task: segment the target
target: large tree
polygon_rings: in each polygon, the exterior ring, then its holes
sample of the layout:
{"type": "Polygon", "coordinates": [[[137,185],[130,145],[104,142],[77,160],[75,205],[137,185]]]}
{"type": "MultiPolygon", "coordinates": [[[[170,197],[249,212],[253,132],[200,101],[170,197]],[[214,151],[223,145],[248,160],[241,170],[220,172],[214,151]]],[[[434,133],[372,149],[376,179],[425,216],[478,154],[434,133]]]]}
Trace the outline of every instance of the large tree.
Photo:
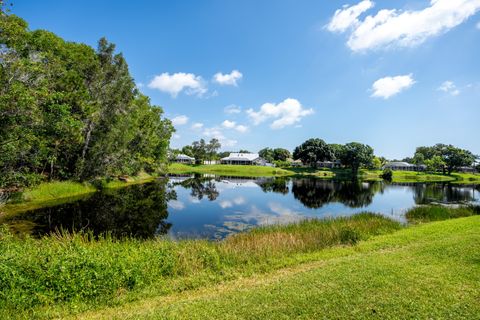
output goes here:
{"type": "Polygon", "coordinates": [[[352,142],[347,144],[343,147],[343,151],[340,155],[340,160],[343,165],[348,166],[352,169],[352,175],[356,176],[361,165],[362,166],[370,166],[374,157],[374,153],[373,148],[367,145],[356,142],[352,142]]]}
{"type": "Polygon", "coordinates": [[[122,55],[115,52],[115,46],[104,39],[100,39],[97,51],[87,45],[65,41],[51,32],[43,30],[30,31],[26,22],[20,18],[1,11],[0,19],[0,187],[25,185],[44,179],[91,179],[122,174],[134,174],[142,170],[153,171],[162,169],[173,127],[169,121],[163,118],[163,109],[151,105],[149,99],[139,93],[129,72],[127,64],[122,55]]]}
{"type": "Polygon", "coordinates": [[[323,139],[313,138],[306,141],[299,146],[296,147],[293,154],[293,157],[295,160],[300,159],[304,163],[309,165],[316,166],[316,163],[320,161],[329,161],[334,159],[334,155],[330,147],[323,139]]]}

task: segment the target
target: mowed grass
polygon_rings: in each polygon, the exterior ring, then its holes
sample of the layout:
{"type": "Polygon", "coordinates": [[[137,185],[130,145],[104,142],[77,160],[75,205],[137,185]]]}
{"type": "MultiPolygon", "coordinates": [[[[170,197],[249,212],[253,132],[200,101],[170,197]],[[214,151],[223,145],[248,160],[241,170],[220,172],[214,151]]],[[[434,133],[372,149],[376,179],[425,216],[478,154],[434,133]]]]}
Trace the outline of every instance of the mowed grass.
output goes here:
{"type": "Polygon", "coordinates": [[[381,216],[365,213],[353,217],[323,220],[310,220],[291,225],[264,227],[248,233],[235,235],[221,242],[212,242],[195,240],[177,242],[160,239],[145,241],[131,239],[117,240],[107,237],[95,240],[87,234],[59,235],[36,239],[28,237],[21,239],[4,230],[0,233],[0,317],[36,318],[61,317],[87,310],[104,308],[154,296],[165,296],[226,281],[270,272],[307,261],[312,258],[311,254],[333,246],[350,246],[373,236],[393,232],[401,228],[400,224],[381,216]]]}
{"type": "Polygon", "coordinates": [[[82,319],[293,319],[478,319],[480,312],[480,216],[463,218],[425,224],[403,229],[395,233],[376,237],[352,247],[336,247],[308,254],[312,261],[273,272],[240,279],[216,286],[212,286],[163,297],[154,297],[122,306],[86,313],[77,318],[82,319]]]}
{"type": "Polygon", "coordinates": [[[293,175],[293,173],[284,169],[278,168],[261,166],[239,165],[189,165],[177,163],[173,163],[169,165],[168,172],[174,174],[192,174],[196,173],[203,174],[211,174],[227,176],[261,177],[262,176],[266,177],[271,176],[282,176],[293,175]]]}

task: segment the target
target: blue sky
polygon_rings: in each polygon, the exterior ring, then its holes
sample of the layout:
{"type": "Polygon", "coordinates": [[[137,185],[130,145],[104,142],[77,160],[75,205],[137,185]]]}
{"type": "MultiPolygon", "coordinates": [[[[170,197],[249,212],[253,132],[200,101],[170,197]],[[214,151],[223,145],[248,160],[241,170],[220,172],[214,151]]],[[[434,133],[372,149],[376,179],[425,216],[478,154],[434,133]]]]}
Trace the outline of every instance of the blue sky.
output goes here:
{"type": "Polygon", "coordinates": [[[177,132],[171,143],[172,147],[179,147],[201,138],[219,137],[226,150],[247,149],[254,152],[266,146],[292,149],[308,138],[319,137],[330,143],[362,142],[371,145],[377,154],[392,158],[402,158],[413,154],[415,146],[450,143],[480,154],[479,126],[480,114],[480,0],[382,1],[255,0],[155,1],[19,1],[14,1],[12,12],[27,20],[31,29],[47,29],[70,41],[81,42],[94,46],[101,36],[107,37],[127,59],[131,72],[142,92],[151,97],[152,102],[163,107],[168,118],[174,119],[177,132]]]}

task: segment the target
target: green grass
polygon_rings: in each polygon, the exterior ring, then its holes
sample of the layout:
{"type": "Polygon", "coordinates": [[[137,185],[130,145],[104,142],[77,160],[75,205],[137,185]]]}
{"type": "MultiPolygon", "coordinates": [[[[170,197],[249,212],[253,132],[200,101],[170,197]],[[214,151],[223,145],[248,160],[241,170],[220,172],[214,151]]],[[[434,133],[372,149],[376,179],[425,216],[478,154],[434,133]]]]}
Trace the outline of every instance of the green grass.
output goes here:
{"type": "Polygon", "coordinates": [[[192,174],[196,173],[203,174],[211,174],[227,176],[241,176],[255,177],[266,176],[283,176],[292,175],[293,173],[284,169],[278,168],[259,166],[237,165],[189,165],[177,163],[171,163],[168,170],[171,174],[192,174]]]}
{"type": "MultiPolygon", "coordinates": [[[[50,207],[77,200],[92,194],[98,190],[93,184],[86,182],[83,183],[71,181],[54,181],[42,183],[32,188],[27,189],[15,196],[13,200],[0,208],[0,215],[5,214],[10,215],[45,207],[50,207]]],[[[141,172],[138,176],[130,177],[125,181],[113,180],[108,182],[104,181],[100,182],[102,188],[109,189],[115,189],[135,184],[139,184],[154,180],[156,177],[141,172]]]]}
{"type": "Polygon", "coordinates": [[[462,217],[466,217],[480,214],[480,206],[463,206],[455,207],[436,205],[429,206],[418,206],[413,208],[406,212],[406,217],[410,223],[414,223],[436,221],[457,218],[462,217]]]}
{"type": "Polygon", "coordinates": [[[40,239],[26,238],[21,240],[3,229],[0,239],[0,318],[13,315],[30,318],[41,318],[55,315],[61,317],[66,314],[113,305],[118,305],[150,296],[166,295],[243,277],[264,273],[297,264],[310,258],[309,254],[330,247],[340,245],[348,246],[376,235],[392,232],[401,228],[400,224],[380,216],[369,214],[361,214],[353,217],[330,220],[312,220],[286,226],[263,227],[248,233],[235,235],[221,242],[195,241],[185,241],[175,242],[161,239],[148,241],[130,239],[116,240],[106,237],[96,241],[83,234],[53,236],[40,239]]]}
{"type": "Polygon", "coordinates": [[[376,237],[352,247],[335,247],[307,255],[311,260],[301,264],[266,274],[255,275],[215,286],[209,286],[163,297],[152,297],[120,306],[90,312],[77,317],[81,319],[289,319],[295,318],[309,319],[478,319],[480,312],[480,215],[464,218],[424,224],[401,230],[395,233],[376,237]]]}

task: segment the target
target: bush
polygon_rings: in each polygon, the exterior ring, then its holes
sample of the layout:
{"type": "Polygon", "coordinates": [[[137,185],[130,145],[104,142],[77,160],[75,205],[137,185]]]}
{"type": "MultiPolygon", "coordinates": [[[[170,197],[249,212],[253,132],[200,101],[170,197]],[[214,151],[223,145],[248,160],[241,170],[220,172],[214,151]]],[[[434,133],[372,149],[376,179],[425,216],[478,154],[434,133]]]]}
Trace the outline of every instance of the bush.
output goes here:
{"type": "Polygon", "coordinates": [[[393,171],[389,168],[385,168],[382,173],[381,176],[384,180],[388,181],[392,181],[393,175],[393,171]]]}

